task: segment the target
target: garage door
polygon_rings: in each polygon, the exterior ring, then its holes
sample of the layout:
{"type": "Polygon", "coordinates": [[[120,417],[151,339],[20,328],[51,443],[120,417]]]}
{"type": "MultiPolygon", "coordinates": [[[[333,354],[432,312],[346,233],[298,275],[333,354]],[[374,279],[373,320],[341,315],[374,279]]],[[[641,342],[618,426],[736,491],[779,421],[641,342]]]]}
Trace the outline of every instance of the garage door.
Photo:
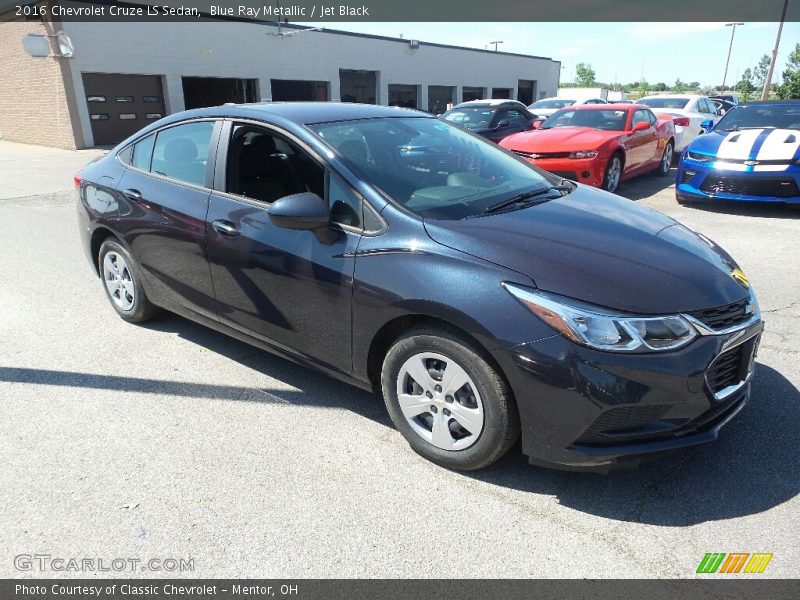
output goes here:
{"type": "Polygon", "coordinates": [[[161,77],[157,75],[144,75],[83,73],[82,76],[93,137],[95,145],[111,145],[119,142],[165,114],[163,91],[161,77]]]}

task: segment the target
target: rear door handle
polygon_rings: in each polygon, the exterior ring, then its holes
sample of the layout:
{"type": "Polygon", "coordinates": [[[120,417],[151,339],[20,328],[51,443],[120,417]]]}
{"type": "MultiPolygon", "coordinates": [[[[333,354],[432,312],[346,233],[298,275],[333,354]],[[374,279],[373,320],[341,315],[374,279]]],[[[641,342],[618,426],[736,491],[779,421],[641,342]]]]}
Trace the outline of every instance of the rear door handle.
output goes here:
{"type": "Polygon", "coordinates": [[[130,199],[136,201],[140,201],[144,198],[139,190],[132,188],[124,190],[123,194],[130,199]]]}
{"type": "Polygon", "coordinates": [[[231,238],[235,238],[241,235],[241,231],[232,223],[226,220],[216,220],[212,222],[212,226],[217,232],[226,237],[231,238]]]}

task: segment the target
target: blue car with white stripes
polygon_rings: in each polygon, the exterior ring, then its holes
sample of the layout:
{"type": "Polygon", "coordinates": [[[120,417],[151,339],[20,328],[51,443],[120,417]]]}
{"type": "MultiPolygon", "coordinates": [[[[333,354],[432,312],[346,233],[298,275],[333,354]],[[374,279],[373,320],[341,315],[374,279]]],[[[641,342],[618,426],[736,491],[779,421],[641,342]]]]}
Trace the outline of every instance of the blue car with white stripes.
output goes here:
{"type": "Polygon", "coordinates": [[[800,206],[800,101],[778,101],[756,102],[731,108],[715,126],[709,121],[702,123],[707,132],[699,136],[684,149],[678,166],[676,180],[676,196],[679,203],[686,204],[698,201],[724,201],[732,200],[794,204],[800,206]]]}

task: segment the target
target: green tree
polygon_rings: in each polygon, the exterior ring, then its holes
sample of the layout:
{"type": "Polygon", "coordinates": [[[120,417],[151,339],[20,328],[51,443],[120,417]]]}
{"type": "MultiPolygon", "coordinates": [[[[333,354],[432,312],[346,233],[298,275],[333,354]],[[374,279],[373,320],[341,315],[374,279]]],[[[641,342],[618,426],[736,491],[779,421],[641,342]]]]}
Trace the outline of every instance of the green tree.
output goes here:
{"type": "Polygon", "coordinates": [[[655,91],[668,91],[668,87],[665,83],[661,82],[660,82],[653,85],[652,88],[655,91]]]}
{"type": "Polygon", "coordinates": [[[734,89],[742,95],[742,100],[746,102],[750,100],[751,98],[758,90],[753,82],[754,78],[752,70],[753,69],[747,68],[742,74],[740,81],[735,85],[734,89]]]}
{"type": "Polygon", "coordinates": [[[693,89],[698,90],[701,86],[700,82],[694,81],[690,83],[689,82],[689,87],[693,89]]]}
{"type": "Polygon", "coordinates": [[[790,54],[787,62],[786,69],[782,72],[783,82],[776,90],[778,97],[782,99],[800,99],[800,43],[798,43],[790,54]]]}
{"type": "Polygon", "coordinates": [[[679,78],[677,78],[674,85],[673,84],[672,90],[678,93],[682,93],[686,91],[688,88],[686,83],[684,82],[679,78]]]}
{"type": "Polygon", "coordinates": [[[757,89],[763,89],[764,84],[768,75],[771,62],[771,58],[766,54],[761,57],[758,63],[753,69],[753,82],[757,89]]]}
{"type": "Polygon", "coordinates": [[[582,63],[578,63],[575,68],[576,72],[576,83],[581,87],[593,87],[596,83],[596,74],[590,64],[582,63]]]}

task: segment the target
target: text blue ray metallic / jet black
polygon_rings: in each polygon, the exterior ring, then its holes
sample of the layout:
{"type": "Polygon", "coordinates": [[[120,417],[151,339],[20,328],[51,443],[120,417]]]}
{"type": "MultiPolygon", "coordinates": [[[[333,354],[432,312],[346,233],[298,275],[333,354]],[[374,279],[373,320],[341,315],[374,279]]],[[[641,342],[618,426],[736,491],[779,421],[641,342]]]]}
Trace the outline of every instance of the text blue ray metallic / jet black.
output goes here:
{"type": "Polygon", "coordinates": [[[497,460],[522,433],[522,449],[534,463],[571,468],[595,467],[715,440],[721,427],[748,402],[755,354],[763,327],[756,297],[735,261],[716,244],[661,213],[603,191],[560,180],[458,126],[414,110],[339,103],[290,103],[226,106],[179,113],[153,123],[77,174],[81,241],[104,285],[112,306],[126,320],[137,322],[164,308],[383,396],[393,421],[415,451],[450,468],[476,469],[497,460]]]}

